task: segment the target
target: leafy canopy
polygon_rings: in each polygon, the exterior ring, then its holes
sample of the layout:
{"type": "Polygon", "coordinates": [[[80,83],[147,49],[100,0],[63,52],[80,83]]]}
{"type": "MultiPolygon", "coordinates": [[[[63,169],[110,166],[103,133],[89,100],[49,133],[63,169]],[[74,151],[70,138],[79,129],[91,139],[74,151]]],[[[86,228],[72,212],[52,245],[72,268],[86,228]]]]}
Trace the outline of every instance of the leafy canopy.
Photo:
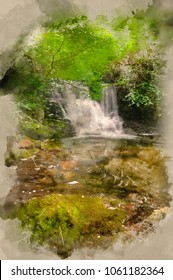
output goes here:
{"type": "Polygon", "coordinates": [[[124,98],[123,102],[128,104],[128,106],[135,106],[139,108],[146,107],[151,108],[155,112],[160,101],[161,93],[159,89],[159,80],[163,70],[164,63],[162,54],[162,50],[155,27],[154,21],[151,16],[144,12],[138,11],[136,14],[125,17],[117,17],[110,21],[104,16],[98,16],[95,21],[91,21],[85,16],[76,17],[74,16],[68,17],[61,20],[55,18],[45,23],[41,30],[41,35],[34,38],[34,44],[31,44],[25,48],[23,56],[17,61],[16,66],[18,72],[21,80],[25,81],[25,88],[27,92],[36,98],[41,95],[43,97],[53,78],[57,79],[81,81],[89,85],[91,97],[97,100],[101,98],[103,83],[112,83],[116,85],[119,93],[123,93],[124,98]]]}
{"type": "Polygon", "coordinates": [[[79,18],[71,17],[62,22],[46,23],[42,36],[35,45],[27,50],[27,56],[35,62],[35,67],[42,75],[42,79],[47,79],[58,78],[66,80],[72,80],[89,81],[93,79],[100,79],[104,72],[106,67],[111,59],[116,50],[114,40],[112,34],[105,29],[90,22],[86,17],[83,16],[79,18]]]}

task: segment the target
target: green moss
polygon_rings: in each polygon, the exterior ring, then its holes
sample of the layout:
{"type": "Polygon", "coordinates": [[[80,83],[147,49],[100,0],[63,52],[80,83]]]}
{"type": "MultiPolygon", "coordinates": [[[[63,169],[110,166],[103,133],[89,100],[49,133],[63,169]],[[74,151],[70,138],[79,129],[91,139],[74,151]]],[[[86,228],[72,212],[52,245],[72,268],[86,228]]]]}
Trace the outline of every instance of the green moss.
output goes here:
{"type": "Polygon", "coordinates": [[[54,138],[55,135],[58,138],[60,138],[60,135],[52,128],[39,122],[36,120],[29,117],[24,117],[20,124],[20,129],[22,133],[28,137],[30,137],[33,139],[39,140],[43,140],[49,138],[54,138]]]}
{"type": "Polygon", "coordinates": [[[72,127],[70,122],[67,120],[51,120],[45,119],[41,121],[39,121],[36,119],[26,115],[23,115],[19,125],[19,128],[22,134],[23,134],[27,137],[31,138],[33,140],[38,140],[53,139],[57,140],[61,138],[67,137],[74,136],[74,131],[72,127]]]}
{"type": "Polygon", "coordinates": [[[43,123],[45,126],[49,127],[50,130],[51,128],[53,132],[54,130],[53,137],[55,139],[70,137],[74,136],[75,133],[70,121],[66,119],[58,120],[60,119],[49,120],[51,119],[45,119],[43,123]]]}
{"type": "Polygon", "coordinates": [[[9,153],[9,154],[5,159],[5,164],[8,168],[9,167],[16,164],[17,159],[15,155],[13,153],[9,153]]]}
{"type": "Polygon", "coordinates": [[[109,207],[106,207],[101,198],[93,197],[87,197],[75,195],[62,195],[54,194],[41,198],[36,198],[29,201],[26,205],[19,209],[18,213],[18,217],[24,227],[31,231],[31,240],[39,244],[48,243],[51,248],[56,248],[57,252],[60,247],[68,248],[72,248],[76,246],[79,246],[89,241],[93,243],[95,239],[107,237],[113,236],[118,232],[123,230],[122,226],[125,216],[124,212],[118,208],[109,209],[109,207]]]}
{"type": "Polygon", "coordinates": [[[46,139],[48,140],[44,140],[41,144],[41,148],[47,150],[51,150],[53,149],[58,150],[60,149],[62,145],[60,144],[61,143],[53,139],[46,139]]]}
{"type": "Polygon", "coordinates": [[[21,149],[20,152],[19,158],[21,159],[28,158],[36,154],[39,150],[38,148],[31,148],[29,149],[21,149]]]}

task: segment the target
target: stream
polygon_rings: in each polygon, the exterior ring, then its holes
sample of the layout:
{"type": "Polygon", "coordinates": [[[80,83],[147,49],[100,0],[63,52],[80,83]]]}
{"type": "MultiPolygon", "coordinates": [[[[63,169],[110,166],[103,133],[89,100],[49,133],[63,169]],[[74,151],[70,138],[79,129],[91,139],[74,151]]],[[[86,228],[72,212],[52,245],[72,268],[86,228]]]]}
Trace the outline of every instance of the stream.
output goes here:
{"type": "MultiPolygon", "coordinates": [[[[173,50],[171,47],[168,56],[168,73],[164,80],[166,87],[168,111],[168,118],[165,123],[164,140],[156,139],[152,140],[148,137],[137,137],[123,133],[123,121],[119,118],[115,95],[108,94],[105,89],[105,97],[100,105],[87,99],[81,99],[74,96],[64,105],[60,104],[66,118],[71,120],[78,137],[64,138],[59,144],[42,141],[31,143],[34,147],[34,154],[26,158],[26,151],[30,154],[33,149],[23,148],[27,142],[25,138],[18,141],[17,123],[20,117],[11,95],[0,95],[0,224],[0,259],[11,260],[60,259],[61,256],[56,247],[52,250],[46,245],[32,246],[30,242],[30,232],[21,228],[21,222],[16,218],[11,219],[6,216],[17,207],[33,199],[42,198],[52,195],[58,194],[59,198],[73,196],[84,200],[90,198],[104,200],[104,205],[108,211],[116,211],[116,207],[126,212],[125,232],[117,238],[116,234],[112,237],[106,236],[107,232],[96,233],[93,237],[94,242],[75,247],[73,251],[67,256],[69,260],[123,260],[134,259],[173,260],[173,244],[172,240],[173,232],[173,204],[171,200],[173,196],[173,152],[172,143],[173,135],[172,131],[173,115],[172,110],[173,106],[172,89],[173,80],[172,76],[173,50]],[[17,138],[17,143],[20,147],[21,153],[25,154],[17,164],[9,167],[5,166],[5,155],[7,148],[8,136],[17,138]],[[96,246],[92,246],[102,239],[103,234],[103,242],[96,246]],[[107,246],[102,245],[107,242],[107,246]]],[[[112,4],[106,2],[99,6],[97,2],[88,1],[92,15],[110,10],[113,11],[112,4]]],[[[17,17],[24,22],[13,21],[19,26],[24,26],[28,18],[25,14],[29,11],[23,13],[25,18],[17,17]]],[[[56,92],[52,102],[60,102],[61,97],[56,92]]],[[[108,88],[109,93],[115,93],[116,89],[108,88]]],[[[7,45],[9,34],[6,34],[4,41],[7,45]]],[[[61,243],[64,243],[62,232],[60,228],[61,243]]],[[[10,25],[4,21],[3,28],[10,25]]],[[[139,7],[145,4],[140,2],[139,7]]],[[[94,207],[90,213],[94,213],[94,207]]]]}
{"type": "MultiPolygon", "coordinates": [[[[170,202],[172,194],[172,183],[173,177],[172,168],[171,149],[168,143],[164,143],[154,142],[149,139],[138,138],[131,136],[123,135],[116,137],[110,137],[86,136],[63,139],[61,145],[58,149],[58,161],[51,149],[46,149],[48,142],[41,143],[42,148],[37,154],[34,160],[36,167],[33,166],[34,163],[30,159],[23,161],[22,165],[7,167],[4,164],[4,154],[6,150],[6,137],[10,135],[16,135],[17,114],[15,106],[9,95],[0,97],[1,105],[1,139],[0,162],[1,176],[0,180],[1,194],[1,205],[10,198],[10,203],[18,200],[27,202],[29,196],[45,196],[43,189],[37,181],[37,185],[32,181],[28,181],[24,190],[23,177],[17,178],[20,172],[28,169],[31,176],[36,176],[32,173],[31,169],[44,167],[49,176],[45,178],[53,178],[58,184],[50,185],[50,188],[46,188],[46,192],[70,195],[88,196],[105,198],[110,203],[109,199],[113,197],[117,199],[128,198],[122,206],[130,215],[125,226],[129,227],[128,238],[120,238],[116,241],[112,241],[106,248],[90,246],[86,246],[79,248],[75,248],[69,256],[69,259],[172,259],[173,255],[173,249],[171,240],[173,231],[172,220],[172,203],[170,202]],[[169,157],[166,161],[166,174],[168,175],[171,186],[166,184],[165,177],[159,176],[160,170],[154,169],[150,170],[149,165],[154,158],[153,167],[159,156],[158,152],[169,157]],[[146,176],[147,180],[151,180],[150,184],[142,180],[140,190],[137,190],[134,179],[128,179],[133,178],[136,171],[138,175],[136,180],[140,180],[146,176]],[[143,201],[144,188],[148,188],[143,201]],[[118,184],[119,188],[109,187],[111,185],[113,186],[118,184]],[[153,175],[152,171],[156,172],[155,180],[153,175]],[[122,188],[122,184],[126,184],[126,189],[122,188]],[[115,178],[115,170],[119,177],[115,178]],[[128,190],[128,182],[130,182],[130,190],[128,190]],[[15,184],[19,179],[19,184],[15,184]]],[[[45,245],[36,250],[30,247],[29,240],[29,233],[26,231],[21,231],[20,222],[16,219],[11,220],[0,218],[0,253],[1,259],[59,259],[58,255],[50,251],[45,245]]],[[[108,204],[108,208],[113,207],[108,204]]]]}

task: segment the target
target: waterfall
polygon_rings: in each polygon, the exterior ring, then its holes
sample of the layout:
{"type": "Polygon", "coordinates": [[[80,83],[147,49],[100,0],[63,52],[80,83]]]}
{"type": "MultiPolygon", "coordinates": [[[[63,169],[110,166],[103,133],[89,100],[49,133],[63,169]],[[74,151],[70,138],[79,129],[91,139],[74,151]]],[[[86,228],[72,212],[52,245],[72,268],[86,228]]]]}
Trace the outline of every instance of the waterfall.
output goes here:
{"type": "Polygon", "coordinates": [[[69,119],[74,127],[76,131],[77,136],[84,136],[88,135],[97,136],[113,136],[122,135],[123,131],[123,124],[118,114],[117,95],[115,86],[110,85],[106,85],[103,90],[102,97],[102,101],[98,102],[90,99],[88,94],[76,94],[68,87],[65,93],[63,93],[64,98],[62,103],[62,93],[56,92],[56,101],[63,109],[64,117],[69,119]]]}
{"type": "Polygon", "coordinates": [[[116,87],[112,85],[108,86],[106,86],[103,91],[103,95],[102,106],[104,113],[105,116],[114,120],[116,127],[115,133],[123,133],[123,123],[119,116],[118,111],[117,93],[116,87]]]}
{"type": "Polygon", "coordinates": [[[123,131],[122,126],[122,122],[119,117],[118,112],[117,97],[116,88],[113,86],[106,86],[103,91],[103,95],[102,102],[100,103],[91,99],[82,97],[78,98],[74,96],[69,98],[67,105],[67,116],[71,121],[75,128],[78,136],[90,135],[107,136],[120,135],[123,131]]]}
{"type": "Polygon", "coordinates": [[[103,93],[103,99],[102,104],[105,115],[106,116],[118,116],[118,112],[117,97],[116,87],[114,86],[108,86],[104,88],[103,93]]]}

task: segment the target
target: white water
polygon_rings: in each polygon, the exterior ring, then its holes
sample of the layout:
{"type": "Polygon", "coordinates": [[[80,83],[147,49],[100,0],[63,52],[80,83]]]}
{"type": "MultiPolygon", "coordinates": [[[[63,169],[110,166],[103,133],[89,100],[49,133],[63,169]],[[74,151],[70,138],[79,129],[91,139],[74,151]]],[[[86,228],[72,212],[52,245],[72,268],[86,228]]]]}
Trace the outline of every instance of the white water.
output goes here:
{"type": "MultiPolygon", "coordinates": [[[[170,215],[162,222],[157,231],[149,239],[134,242],[131,246],[125,247],[121,244],[118,246],[114,246],[106,251],[90,251],[85,249],[75,252],[71,257],[71,259],[142,259],[173,259],[173,244],[172,240],[173,232],[173,205],[171,208],[170,215]]],[[[0,219],[0,258],[3,259],[57,259],[57,256],[51,255],[44,251],[37,254],[31,251],[25,240],[21,242],[19,241],[25,238],[20,232],[19,225],[16,220],[12,221],[4,221],[0,219]]],[[[0,111],[1,115],[0,122],[0,179],[1,196],[3,197],[8,191],[13,184],[15,177],[15,171],[4,166],[3,156],[6,148],[6,136],[13,133],[15,125],[14,120],[14,116],[12,112],[13,105],[8,97],[0,97],[0,111]]],[[[167,131],[169,131],[167,138],[171,144],[170,149],[167,150],[168,154],[173,158],[173,152],[172,143],[173,135],[172,131],[173,117],[172,111],[173,101],[172,94],[173,78],[170,78],[168,82],[169,88],[170,107],[170,118],[167,124],[167,131]]],[[[87,0],[91,3],[91,8],[94,6],[96,13],[97,13],[98,8],[103,10],[107,9],[110,10],[110,2],[114,3],[117,1],[102,1],[104,5],[98,5],[98,1],[87,0]]],[[[170,180],[173,184],[173,163],[169,161],[168,170],[170,180]]],[[[170,72],[172,77],[173,53],[172,49],[170,57],[170,72]]],[[[8,0],[8,2],[16,2],[16,0],[8,0]]],[[[140,5],[145,1],[137,1],[140,5]]],[[[80,0],[75,2],[86,2],[80,0]]],[[[149,1],[146,1],[146,6],[149,1]]],[[[135,5],[132,5],[133,10],[135,5]]],[[[164,3],[169,1],[165,0],[164,3]]],[[[170,3],[173,0],[169,0],[170,3]]]]}
{"type": "MultiPolygon", "coordinates": [[[[121,242],[114,244],[107,250],[93,250],[85,248],[80,250],[76,250],[69,259],[136,259],[173,259],[173,242],[172,244],[173,228],[172,220],[173,214],[172,207],[171,205],[170,213],[165,220],[162,221],[157,229],[157,231],[147,238],[136,239],[133,243],[125,245],[121,242]]],[[[45,248],[41,248],[36,252],[31,249],[29,245],[27,233],[22,233],[20,227],[18,220],[7,220],[5,221],[0,218],[0,259],[59,259],[59,257],[49,252],[45,248]]],[[[0,171],[1,175],[0,180],[1,197],[3,198],[8,192],[14,183],[15,179],[15,169],[4,167],[4,153],[6,149],[6,136],[11,135],[15,135],[16,120],[15,107],[9,96],[0,97],[0,115],[1,113],[0,124],[1,129],[0,138],[1,143],[0,156],[0,171]]],[[[168,161],[168,173],[170,182],[173,183],[173,161],[168,161]]],[[[173,158],[172,146],[170,144],[166,152],[173,158]]]]}
{"type": "Polygon", "coordinates": [[[66,110],[65,117],[69,119],[72,123],[76,131],[77,136],[93,135],[106,136],[118,136],[122,135],[123,131],[123,125],[118,114],[117,95],[115,86],[105,86],[103,93],[102,102],[100,103],[96,101],[92,100],[88,97],[84,96],[78,98],[73,94],[67,94],[66,105],[66,110]]]}

